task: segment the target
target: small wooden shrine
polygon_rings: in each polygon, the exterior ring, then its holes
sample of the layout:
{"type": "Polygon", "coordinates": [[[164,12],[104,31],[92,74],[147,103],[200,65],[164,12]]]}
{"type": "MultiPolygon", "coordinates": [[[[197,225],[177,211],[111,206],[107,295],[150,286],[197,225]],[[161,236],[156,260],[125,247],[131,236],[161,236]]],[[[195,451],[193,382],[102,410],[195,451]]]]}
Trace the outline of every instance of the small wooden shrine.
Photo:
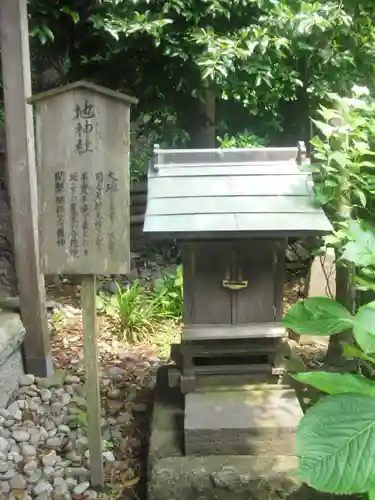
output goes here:
{"type": "Polygon", "coordinates": [[[164,382],[160,368],[157,384],[150,442],[149,497],[164,498],[170,484],[183,484],[176,494],[169,492],[169,498],[236,498],[243,500],[250,498],[278,499],[296,465],[295,433],[303,414],[295,392],[283,377],[285,357],[288,353],[287,333],[282,323],[285,250],[288,238],[319,235],[330,232],[331,226],[313,194],[313,179],[300,165],[305,162],[303,144],[296,148],[169,150],[155,149],[153,162],[149,170],[147,207],[144,230],[153,237],[178,239],[182,252],[184,291],[184,325],[181,344],[171,347],[175,365],[168,366],[164,382]],[[271,486],[269,476],[277,477],[277,487],[271,486]],[[277,463],[282,464],[282,471],[277,473],[277,463]]]}
{"type": "Polygon", "coordinates": [[[280,321],[282,317],[285,250],[288,237],[317,235],[330,232],[332,228],[322,209],[314,200],[312,176],[299,166],[305,160],[303,143],[294,148],[167,150],[155,148],[154,161],[149,171],[148,184],[148,199],[144,230],[158,237],[173,237],[182,242],[182,255],[184,286],[184,326],[181,345],[175,357],[181,371],[181,388],[184,393],[194,391],[198,376],[252,374],[254,378],[277,377],[283,372],[276,354],[286,332],[280,321]]]}

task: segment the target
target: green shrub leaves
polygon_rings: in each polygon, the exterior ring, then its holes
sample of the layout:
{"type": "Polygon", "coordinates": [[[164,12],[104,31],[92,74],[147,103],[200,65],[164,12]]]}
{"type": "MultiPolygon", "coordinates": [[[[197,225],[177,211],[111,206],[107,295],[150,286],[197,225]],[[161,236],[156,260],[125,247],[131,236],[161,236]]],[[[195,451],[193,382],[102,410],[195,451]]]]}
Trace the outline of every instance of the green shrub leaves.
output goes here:
{"type": "Polygon", "coordinates": [[[297,453],[300,458],[299,476],[302,480],[320,491],[339,494],[347,494],[367,492],[375,487],[375,398],[363,395],[341,394],[326,397],[310,408],[300,423],[297,433],[297,453]]]}
{"type": "Polygon", "coordinates": [[[353,326],[353,317],[347,309],[337,302],[326,297],[313,297],[299,302],[290,309],[285,316],[284,323],[287,327],[299,334],[305,334],[325,336],[342,332],[344,330],[353,326]]]}

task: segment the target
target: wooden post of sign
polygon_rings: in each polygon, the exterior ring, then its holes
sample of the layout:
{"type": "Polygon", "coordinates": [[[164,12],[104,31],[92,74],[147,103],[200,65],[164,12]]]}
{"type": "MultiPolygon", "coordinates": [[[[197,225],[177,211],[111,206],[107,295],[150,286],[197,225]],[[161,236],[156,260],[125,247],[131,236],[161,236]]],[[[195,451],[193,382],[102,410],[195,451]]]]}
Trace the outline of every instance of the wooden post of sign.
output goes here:
{"type": "Polygon", "coordinates": [[[81,288],[81,302],[84,332],[84,349],[86,376],[86,391],[88,422],[88,436],[90,460],[91,482],[91,486],[104,486],[104,476],[102,456],[103,448],[101,434],[101,407],[100,396],[99,367],[98,363],[99,355],[96,330],[96,279],[94,275],[83,276],[81,288]]]}
{"type": "Polygon", "coordinates": [[[45,297],[44,278],[41,272],[39,254],[37,210],[37,188],[34,143],[33,117],[32,108],[25,100],[31,95],[30,61],[29,50],[27,8],[27,0],[0,0],[0,25],[2,76],[4,96],[7,155],[7,168],[12,217],[17,276],[19,288],[22,320],[26,330],[24,344],[25,368],[27,372],[42,377],[53,375],[53,368],[48,327],[45,297]]]}
{"type": "Polygon", "coordinates": [[[35,113],[36,117],[41,261],[45,274],[57,274],[78,275],[82,277],[81,298],[84,332],[84,346],[86,373],[86,392],[91,478],[92,486],[104,486],[102,452],[100,387],[99,380],[99,357],[96,330],[96,303],[95,276],[99,274],[126,274],[130,271],[129,175],[130,104],[138,102],[134,98],[100,87],[88,82],[76,82],[32,97],[31,102],[35,103],[35,113]]]}

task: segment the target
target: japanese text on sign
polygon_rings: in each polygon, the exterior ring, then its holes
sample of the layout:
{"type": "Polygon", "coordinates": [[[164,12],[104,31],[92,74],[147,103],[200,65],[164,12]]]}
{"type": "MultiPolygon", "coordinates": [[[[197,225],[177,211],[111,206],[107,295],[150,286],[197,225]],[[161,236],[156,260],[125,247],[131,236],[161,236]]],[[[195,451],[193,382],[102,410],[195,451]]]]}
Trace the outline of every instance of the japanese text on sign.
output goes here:
{"type": "Polygon", "coordinates": [[[77,142],[76,143],[76,151],[81,155],[88,153],[93,152],[93,137],[94,127],[93,120],[96,115],[94,106],[85,100],[83,107],[76,105],[75,112],[76,127],[75,129],[77,142]]]}
{"type": "Polygon", "coordinates": [[[107,175],[102,172],[71,172],[67,175],[65,171],[59,171],[54,174],[55,181],[56,231],[56,241],[58,247],[67,248],[71,256],[77,257],[82,254],[88,256],[90,246],[90,226],[93,226],[95,234],[95,245],[98,250],[103,250],[104,241],[108,241],[107,251],[113,255],[115,243],[115,236],[114,231],[116,208],[115,194],[119,189],[119,180],[114,171],[109,171],[107,175]],[[104,221],[106,221],[106,234],[103,235],[104,221]]]}
{"type": "Polygon", "coordinates": [[[114,193],[118,192],[118,179],[113,171],[108,171],[108,180],[106,190],[109,194],[109,218],[110,222],[109,243],[109,252],[112,256],[114,249],[114,235],[113,230],[114,226],[115,210],[114,193]]]}
{"type": "Polygon", "coordinates": [[[55,205],[56,215],[56,229],[57,247],[65,247],[65,171],[59,171],[55,173],[55,197],[56,201],[55,205]]]}

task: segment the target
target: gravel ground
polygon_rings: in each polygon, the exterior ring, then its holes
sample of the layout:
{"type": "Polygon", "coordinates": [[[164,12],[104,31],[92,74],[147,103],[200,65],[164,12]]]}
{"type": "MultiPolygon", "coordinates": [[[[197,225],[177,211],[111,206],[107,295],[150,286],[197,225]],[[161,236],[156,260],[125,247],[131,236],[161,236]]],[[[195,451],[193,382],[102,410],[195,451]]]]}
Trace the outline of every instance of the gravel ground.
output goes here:
{"type": "MultiPolygon", "coordinates": [[[[86,435],[87,412],[85,398],[82,326],[77,316],[71,312],[63,328],[53,336],[53,347],[57,368],[53,377],[49,379],[38,379],[31,375],[24,375],[20,381],[20,386],[6,409],[0,409],[0,498],[14,500],[28,499],[49,500],[79,500],[100,498],[97,492],[90,488],[88,441],[86,435]]],[[[100,336],[100,353],[102,409],[102,434],[104,442],[104,458],[107,492],[103,497],[110,499],[136,499],[143,496],[144,482],[144,457],[147,444],[148,428],[156,370],[161,362],[149,347],[126,348],[112,339],[100,336]]]]}

